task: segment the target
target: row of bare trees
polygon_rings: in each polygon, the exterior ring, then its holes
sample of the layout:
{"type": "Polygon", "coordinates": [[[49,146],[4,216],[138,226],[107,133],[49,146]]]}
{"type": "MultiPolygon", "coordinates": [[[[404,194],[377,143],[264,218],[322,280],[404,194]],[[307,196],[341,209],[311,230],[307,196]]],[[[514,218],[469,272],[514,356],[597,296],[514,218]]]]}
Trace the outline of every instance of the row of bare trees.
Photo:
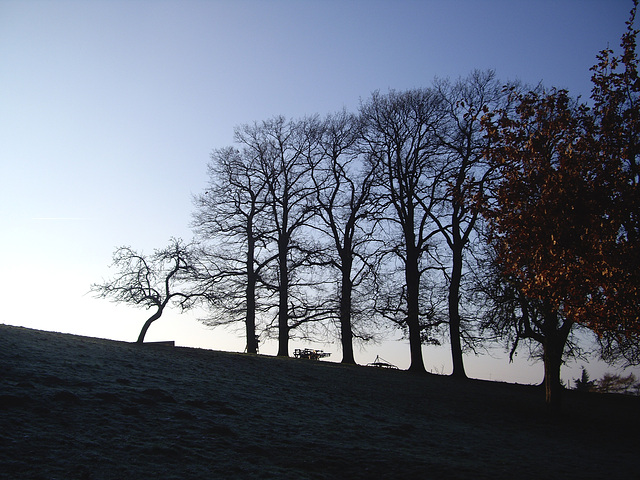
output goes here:
{"type": "Polygon", "coordinates": [[[456,376],[465,376],[462,355],[465,346],[473,345],[474,337],[465,322],[469,317],[461,313],[461,299],[465,290],[465,253],[477,236],[478,209],[473,207],[482,197],[490,178],[490,169],[483,156],[487,143],[480,121],[485,112],[507,107],[510,97],[491,71],[477,71],[457,82],[437,81],[429,88],[383,94],[376,92],[354,114],[344,111],[322,118],[314,116],[292,121],[279,117],[235,128],[236,146],[214,150],[209,167],[209,184],[205,193],[195,196],[194,226],[217,293],[208,297],[212,314],[207,321],[212,324],[245,322],[248,352],[256,352],[256,328],[279,339],[278,355],[288,355],[290,335],[312,336],[327,331],[327,325],[336,324],[343,351],[343,362],[354,363],[353,340],[374,337],[381,322],[388,321],[405,329],[409,339],[412,371],[424,371],[422,348],[424,341],[435,341],[448,325],[456,376]]]}

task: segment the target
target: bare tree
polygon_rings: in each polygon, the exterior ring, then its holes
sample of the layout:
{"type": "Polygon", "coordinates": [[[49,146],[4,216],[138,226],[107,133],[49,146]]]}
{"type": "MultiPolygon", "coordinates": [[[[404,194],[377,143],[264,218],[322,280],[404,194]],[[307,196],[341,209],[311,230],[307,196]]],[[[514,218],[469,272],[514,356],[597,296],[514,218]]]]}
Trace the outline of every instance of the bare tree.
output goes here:
{"type": "Polygon", "coordinates": [[[172,238],[166,248],[154,250],[152,255],[145,255],[125,246],[119,248],[114,252],[112,267],[118,268],[118,272],[114,278],[91,286],[91,291],[99,298],[105,298],[117,303],[123,303],[149,309],[156,308],[155,312],[145,321],[136,343],[142,343],[151,324],[160,318],[167,306],[172,303],[183,311],[191,307],[205,294],[196,287],[197,272],[193,248],[191,244],[186,244],[180,239],[172,238]]]}
{"type": "Polygon", "coordinates": [[[357,320],[372,319],[371,311],[362,307],[367,301],[359,301],[371,296],[361,295],[362,299],[354,299],[353,294],[358,288],[368,285],[371,293],[374,266],[371,262],[371,249],[378,207],[370,203],[375,167],[362,160],[356,149],[359,139],[359,119],[354,115],[343,111],[337,114],[328,116],[323,124],[319,147],[321,151],[322,161],[312,172],[315,185],[318,210],[319,227],[329,240],[330,245],[326,252],[326,264],[338,273],[337,291],[327,303],[337,316],[343,355],[342,363],[355,364],[353,345],[354,336],[365,340],[371,338],[370,334],[357,330],[357,320]]]}
{"type": "Polygon", "coordinates": [[[394,250],[401,262],[404,273],[404,287],[403,295],[406,301],[404,321],[408,330],[411,355],[410,371],[421,373],[426,372],[421,351],[423,327],[420,311],[421,283],[430,267],[428,257],[438,230],[430,214],[437,205],[436,189],[439,184],[438,167],[440,143],[435,133],[441,122],[440,95],[433,90],[419,89],[399,93],[391,90],[386,96],[376,92],[361,108],[361,115],[365,125],[363,138],[367,146],[368,154],[379,166],[379,180],[392,213],[388,219],[399,227],[401,237],[394,250]]]}
{"type": "Polygon", "coordinates": [[[208,169],[209,183],[206,192],[194,197],[195,211],[193,217],[193,226],[203,245],[200,255],[208,270],[202,281],[217,290],[209,295],[209,306],[213,313],[202,321],[209,325],[226,325],[244,321],[247,353],[257,353],[258,343],[256,332],[257,313],[260,308],[258,292],[261,271],[267,264],[270,254],[265,243],[262,215],[266,207],[265,198],[267,186],[254,159],[245,151],[240,151],[234,148],[224,148],[213,151],[208,169]]]}
{"type": "Polygon", "coordinates": [[[466,78],[453,83],[448,80],[436,80],[434,87],[442,97],[443,124],[435,131],[443,146],[442,157],[443,174],[440,189],[442,208],[430,210],[431,219],[438,225],[450,253],[440,258],[449,261],[444,270],[448,286],[448,322],[452,356],[453,376],[466,378],[463,360],[463,350],[465,345],[473,347],[476,341],[461,313],[461,307],[465,254],[474,238],[479,215],[475,206],[485,193],[492,171],[484,157],[487,140],[481,124],[481,118],[487,111],[505,107],[509,97],[495,78],[495,72],[490,71],[474,71],[466,78]]]}
{"type": "Polygon", "coordinates": [[[242,126],[236,130],[236,139],[256,164],[258,173],[265,183],[265,214],[264,238],[276,247],[273,256],[275,268],[270,278],[267,271],[262,276],[263,280],[278,293],[277,308],[278,356],[289,356],[288,347],[290,331],[313,319],[317,312],[310,304],[308,285],[302,277],[302,270],[309,265],[309,259],[316,252],[310,247],[311,241],[302,234],[316,212],[313,203],[315,189],[310,174],[317,156],[316,148],[318,123],[316,119],[309,118],[298,121],[287,121],[281,116],[259,123],[242,126]]]}

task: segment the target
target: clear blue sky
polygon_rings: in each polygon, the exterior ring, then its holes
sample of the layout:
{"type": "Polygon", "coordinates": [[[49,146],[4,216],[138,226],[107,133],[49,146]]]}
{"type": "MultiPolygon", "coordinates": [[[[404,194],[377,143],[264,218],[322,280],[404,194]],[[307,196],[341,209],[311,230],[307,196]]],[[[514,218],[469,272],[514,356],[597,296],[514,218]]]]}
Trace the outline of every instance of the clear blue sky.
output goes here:
{"type": "MultiPolygon", "coordinates": [[[[134,341],[147,313],[86,296],[90,284],[110,275],[108,267],[114,247],[125,244],[144,251],[163,246],[172,235],[190,239],[191,194],[199,193],[206,184],[206,167],[211,149],[231,145],[234,126],[280,114],[290,117],[333,112],[344,107],[352,110],[373,91],[428,86],[435,76],[456,78],[476,69],[494,68],[501,79],[568,88],[573,95],[589,96],[591,67],[598,51],[610,45],[617,48],[632,2],[628,0],[446,0],[150,1],[62,1],[0,0],[0,300],[0,323],[134,341]]],[[[206,330],[193,315],[168,314],[151,327],[148,339],[175,339],[178,344],[242,351],[244,341],[226,330],[206,330]]],[[[472,376],[526,382],[542,380],[542,365],[520,361],[510,366],[503,357],[496,359],[468,356],[467,369],[472,376]]],[[[356,353],[359,363],[371,362],[377,353],[402,367],[409,366],[408,345],[390,341],[356,353]]],[[[426,369],[449,370],[448,346],[443,349],[425,349],[426,369]]],[[[604,371],[604,367],[589,364],[593,377],[604,371]]],[[[574,365],[564,376],[569,379],[579,376],[574,365]]],[[[324,347],[341,358],[337,344],[324,347]]],[[[275,345],[266,344],[262,351],[275,354],[275,345]]]]}

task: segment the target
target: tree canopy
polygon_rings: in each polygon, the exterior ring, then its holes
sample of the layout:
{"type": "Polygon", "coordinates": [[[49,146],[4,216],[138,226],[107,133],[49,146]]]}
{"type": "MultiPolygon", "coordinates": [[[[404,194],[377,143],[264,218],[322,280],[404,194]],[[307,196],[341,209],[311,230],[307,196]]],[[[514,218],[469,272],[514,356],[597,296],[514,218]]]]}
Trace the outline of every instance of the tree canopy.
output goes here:
{"type": "MultiPolygon", "coordinates": [[[[638,237],[638,172],[637,143],[638,93],[637,60],[635,53],[634,6],[622,44],[623,52],[618,60],[610,50],[603,50],[594,69],[593,108],[572,98],[563,90],[512,92],[518,104],[514,111],[487,112],[484,121],[490,142],[485,154],[498,173],[495,197],[488,199],[485,214],[491,229],[490,241],[494,247],[499,273],[519,291],[528,304],[536,303],[542,319],[538,338],[544,345],[547,401],[553,403],[554,392],[560,392],[559,370],[566,340],[573,324],[579,324],[590,329],[612,349],[616,347],[631,360],[636,359],[640,327],[640,290],[638,237]]],[[[529,319],[528,310],[521,302],[520,319],[529,319]]]]}

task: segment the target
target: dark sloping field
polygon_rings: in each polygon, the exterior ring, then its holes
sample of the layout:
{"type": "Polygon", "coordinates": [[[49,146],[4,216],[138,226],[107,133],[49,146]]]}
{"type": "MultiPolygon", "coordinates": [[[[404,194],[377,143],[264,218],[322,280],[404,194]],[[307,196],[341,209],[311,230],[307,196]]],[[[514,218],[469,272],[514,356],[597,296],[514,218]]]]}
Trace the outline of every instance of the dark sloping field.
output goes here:
{"type": "Polygon", "coordinates": [[[271,478],[275,479],[504,478],[640,478],[639,451],[640,403],[638,398],[566,392],[563,418],[550,418],[544,409],[542,392],[536,387],[477,381],[459,381],[440,376],[416,377],[406,372],[185,348],[146,346],[0,325],[0,479],[164,479],[271,478]]]}

